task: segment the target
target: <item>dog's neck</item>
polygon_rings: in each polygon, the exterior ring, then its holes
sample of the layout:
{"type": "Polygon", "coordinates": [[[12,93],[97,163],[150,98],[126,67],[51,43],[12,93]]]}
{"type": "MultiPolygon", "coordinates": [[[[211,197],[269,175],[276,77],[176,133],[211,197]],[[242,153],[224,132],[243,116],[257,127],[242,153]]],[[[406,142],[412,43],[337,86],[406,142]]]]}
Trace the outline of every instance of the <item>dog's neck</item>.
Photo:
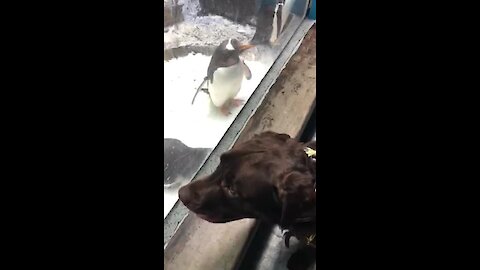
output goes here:
{"type": "MultiPolygon", "coordinates": [[[[295,235],[298,239],[302,241],[308,246],[316,248],[316,214],[316,209],[313,209],[315,212],[310,215],[301,218],[297,218],[293,224],[291,224],[286,228],[287,232],[285,235],[285,243],[288,248],[289,245],[289,240],[290,236],[295,235]]],[[[316,163],[316,150],[311,148],[307,147],[304,150],[307,156],[311,159],[313,163],[316,163]]],[[[314,182],[313,188],[314,188],[316,194],[316,176],[314,182]]]]}

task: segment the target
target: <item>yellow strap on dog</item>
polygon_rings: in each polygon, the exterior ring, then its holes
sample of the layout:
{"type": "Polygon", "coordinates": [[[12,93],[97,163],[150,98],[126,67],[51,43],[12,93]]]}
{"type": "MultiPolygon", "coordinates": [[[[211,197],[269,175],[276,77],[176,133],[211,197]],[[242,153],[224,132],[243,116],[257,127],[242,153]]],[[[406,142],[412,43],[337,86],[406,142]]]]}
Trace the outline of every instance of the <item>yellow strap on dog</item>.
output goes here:
{"type": "Polygon", "coordinates": [[[315,243],[314,245],[313,243],[316,236],[316,234],[313,234],[307,237],[306,238],[306,244],[309,246],[316,247],[315,243]]]}
{"type": "Polygon", "coordinates": [[[308,147],[304,149],[304,150],[308,157],[316,157],[316,150],[311,149],[311,148],[308,147]]]}

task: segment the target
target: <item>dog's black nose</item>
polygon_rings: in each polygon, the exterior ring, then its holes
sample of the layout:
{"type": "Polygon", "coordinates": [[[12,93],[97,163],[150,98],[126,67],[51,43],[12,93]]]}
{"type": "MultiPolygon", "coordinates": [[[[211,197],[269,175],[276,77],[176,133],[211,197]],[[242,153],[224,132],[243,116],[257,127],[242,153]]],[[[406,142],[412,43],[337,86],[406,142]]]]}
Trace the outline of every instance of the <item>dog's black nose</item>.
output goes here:
{"type": "Polygon", "coordinates": [[[202,201],[197,187],[190,184],[189,184],[180,188],[178,192],[179,198],[182,203],[190,210],[194,212],[195,212],[199,211],[202,205],[202,201]]]}
{"type": "Polygon", "coordinates": [[[189,188],[185,186],[184,186],[179,189],[178,193],[180,201],[186,206],[188,207],[190,204],[193,198],[192,193],[191,193],[189,188]]]}

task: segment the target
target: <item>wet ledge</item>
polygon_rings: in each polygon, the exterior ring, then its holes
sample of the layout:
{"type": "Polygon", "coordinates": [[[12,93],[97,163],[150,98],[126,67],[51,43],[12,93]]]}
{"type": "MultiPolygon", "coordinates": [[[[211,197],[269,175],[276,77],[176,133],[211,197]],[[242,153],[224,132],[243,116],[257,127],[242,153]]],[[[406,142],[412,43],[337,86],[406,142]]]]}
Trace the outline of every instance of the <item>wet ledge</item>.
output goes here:
{"type": "MultiPolygon", "coordinates": [[[[240,143],[260,132],[269,130],[281,133],[286,133],[293,137],[299,138],[314,107],[316,95],[316,46],[315,27],[311,28],[314,22],[305,20],[299,27],[256,90],[198,173],[196,177],[210,174],[218,166],[219,156],[230,148],[235,143],[240,143]]],[[[257,227],[257,220],[246,219],[224,224],[213,224],[202,220],[193,215],[189,215],[187,209],[178,202],[164,221],[164,263],[165,269],[195,270],[200,269],[235,269],[236,265],[240,262],[249,242],[257,227]]]]}

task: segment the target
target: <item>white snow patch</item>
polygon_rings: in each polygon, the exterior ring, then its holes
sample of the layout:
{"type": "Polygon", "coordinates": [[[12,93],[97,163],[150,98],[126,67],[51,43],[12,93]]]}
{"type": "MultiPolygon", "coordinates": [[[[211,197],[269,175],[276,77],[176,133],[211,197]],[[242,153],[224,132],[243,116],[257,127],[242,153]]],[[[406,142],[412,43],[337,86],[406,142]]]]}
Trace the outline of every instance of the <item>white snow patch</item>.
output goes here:
{"type": "Polygon", "coordinates": [[[175,192],[171,191],[165,191],[164,189],[164,220],[168,214],[178,200],[178,190],[175,190],[175,192]]]}

